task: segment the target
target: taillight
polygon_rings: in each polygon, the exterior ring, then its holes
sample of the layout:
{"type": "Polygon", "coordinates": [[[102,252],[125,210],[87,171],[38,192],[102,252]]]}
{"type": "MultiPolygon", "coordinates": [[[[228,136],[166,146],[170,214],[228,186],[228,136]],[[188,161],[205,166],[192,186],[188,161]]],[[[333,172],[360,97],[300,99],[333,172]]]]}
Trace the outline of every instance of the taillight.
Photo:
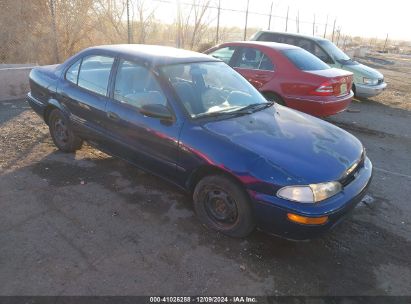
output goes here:
{"type": "Polygon", "coordinates": [[[343,77],[331,80],[329,80],[323,83],[316,89],[310,92],[311,95],[324,96],[340,96],[348,94],[350,92],[352,85],[352,76],[348,76],[350,77],[343,77]]]}
{"type": "Polygon", "coordinates": [[[323,83],[318,87],[318,88],[310,92],[311,95],[324,96],[330,96],[334,94],[334,87],[332,82],[331,81],[327,81],[323,83]]]}

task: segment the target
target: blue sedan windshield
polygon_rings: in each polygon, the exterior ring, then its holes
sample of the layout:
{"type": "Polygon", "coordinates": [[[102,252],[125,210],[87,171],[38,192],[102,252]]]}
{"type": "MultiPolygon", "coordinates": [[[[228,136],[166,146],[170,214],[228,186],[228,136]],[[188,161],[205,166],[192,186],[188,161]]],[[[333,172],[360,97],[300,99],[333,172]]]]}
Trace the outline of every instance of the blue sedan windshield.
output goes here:
{"type": "Polygon", "coordinates": [[[231,68],[222,62],[197,62],[164,66],[161,68],[162,76],[169,81],[189,114],[193,118],[213,113],[225,113],[234,111],[255,104],[266,103],[265,98],[250,84],[244,78],[231,68]]]}

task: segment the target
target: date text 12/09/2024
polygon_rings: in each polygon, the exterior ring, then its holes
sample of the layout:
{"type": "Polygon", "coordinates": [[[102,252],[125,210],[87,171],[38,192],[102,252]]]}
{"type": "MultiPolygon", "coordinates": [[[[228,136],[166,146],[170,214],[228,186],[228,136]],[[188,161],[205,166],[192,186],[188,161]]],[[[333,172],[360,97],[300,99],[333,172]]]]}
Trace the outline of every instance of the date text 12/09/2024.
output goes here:
{"type": "Polygon", "coordinates": [[[201,296],[193,297],[185,296],[181,297],[175,296],[170,297],[164,296],[157,297],[150,297],[150,303],[258,303],[257,297],[239,296],[234,296],[230,297],[224,296],[219,297],[217,296],[201,296]]]}

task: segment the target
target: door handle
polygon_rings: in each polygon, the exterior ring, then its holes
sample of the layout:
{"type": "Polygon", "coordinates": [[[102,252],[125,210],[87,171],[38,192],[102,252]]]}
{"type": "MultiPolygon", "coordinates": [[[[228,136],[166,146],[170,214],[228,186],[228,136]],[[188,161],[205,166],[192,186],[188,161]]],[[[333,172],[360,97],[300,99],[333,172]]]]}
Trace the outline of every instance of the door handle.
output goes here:
{"type": "Polygon", "coordinates": [[[114,121],[118,121],[119,120],[119,116],[116,114],[112,112],[107,112],[107,117],[112,120],[114,121]]]}

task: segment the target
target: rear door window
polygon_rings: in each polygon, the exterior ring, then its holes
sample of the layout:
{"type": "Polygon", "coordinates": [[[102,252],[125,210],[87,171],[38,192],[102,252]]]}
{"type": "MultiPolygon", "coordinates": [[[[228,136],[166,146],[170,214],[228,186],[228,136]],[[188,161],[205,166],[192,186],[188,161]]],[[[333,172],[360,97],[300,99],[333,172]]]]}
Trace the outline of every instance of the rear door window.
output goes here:
{"type": "Polygon", "coordinates": [[[323,70],[331,68],[325,63],[321,60],[312,54],[302,49],[289,49],[287,50],[283,50],[282,52],[298,69],[306,71],[317,70],[323,70]]]}
{"type": "Polygon", "coordinates": [[[302,48],[311,53],[314,53],[314,43],[312,41],[305,39],[297,39],[296,43],[295,45],[302,48]]]}
{"type": "Polygon", "coordinates": [[[281,43],[287,43],[284,41],[288,38],[287,36],[271,33],[262,33],[258,39],[256,40],[261,41],[263,41],[281,43]]]}
{"type": "Polygon", "coordinates": [[[80,67],[80,70],[78,78],[78,86],[79,86],[95,93],[106,96],[107,95],[109,79],[114,59],[113,57],[99,56],[89,56],[84,58],[80,67]]]}
{"type": "Polygon", "coordinates": [[[233,63],[233,66],[238,68],[258,70],[263,70],[274,71],[274,65],[269,57],[260,50],[254,48],[244,47],[239,50],[239,53],[236,59],[236,62],[233,63]]]}
{"type": "Polygon", "coordinates": [[[293,45],[297,45],[297,41],[296,41],[297,39],[293,37],[287,36],[283,39],[282,43],[293,45]]]}

